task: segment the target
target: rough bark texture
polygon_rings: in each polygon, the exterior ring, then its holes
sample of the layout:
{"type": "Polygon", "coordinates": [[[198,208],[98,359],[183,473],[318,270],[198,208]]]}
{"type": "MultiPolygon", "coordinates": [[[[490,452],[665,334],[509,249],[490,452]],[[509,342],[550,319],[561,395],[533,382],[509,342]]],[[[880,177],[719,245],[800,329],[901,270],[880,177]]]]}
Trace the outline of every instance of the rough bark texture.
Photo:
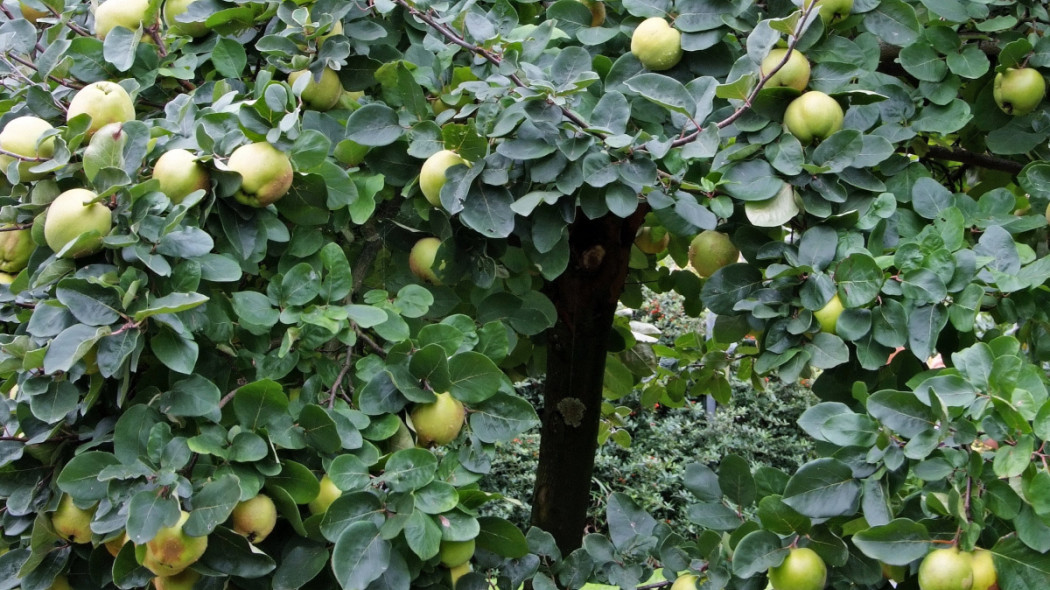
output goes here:
{"type": "Polygon", "coordinates": [[[586,521],[597,440],[607,344],[618,300],[626,279],[631,244],[645,213],[641,206],[633,217],[623,219],[610,215],[590,221],[581,214],[570,228],[571,262],[565,273],[548,286],[547,292],[558,311],[558,321],[548,332],[548,348],[541,446],[533,502],[532,523],[552,534],[564,555],[581,545],[586,521]]]}

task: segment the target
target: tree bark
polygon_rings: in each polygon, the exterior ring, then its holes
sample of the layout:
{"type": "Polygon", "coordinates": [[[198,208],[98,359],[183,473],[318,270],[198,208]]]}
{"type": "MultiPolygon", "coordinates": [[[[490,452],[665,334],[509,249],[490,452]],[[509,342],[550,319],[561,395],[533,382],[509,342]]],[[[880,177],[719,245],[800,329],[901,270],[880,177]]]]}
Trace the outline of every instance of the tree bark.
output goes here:
{"type": "Polygon", "coordinates": [[[547,355],[541,447],[532,507],[532,524],[552,534],[560,550],[566,555],[581,545],[586,522],[597,441],[607,347],[618,299],[625,284],[631,245],[647,209],[641,205],[634,215],[625,219],[609,214],[593,221],[580,214],[569,229],[571,258],[567,270],[545,289],[559,313],[556,323],[547,333],[547,355]]]}

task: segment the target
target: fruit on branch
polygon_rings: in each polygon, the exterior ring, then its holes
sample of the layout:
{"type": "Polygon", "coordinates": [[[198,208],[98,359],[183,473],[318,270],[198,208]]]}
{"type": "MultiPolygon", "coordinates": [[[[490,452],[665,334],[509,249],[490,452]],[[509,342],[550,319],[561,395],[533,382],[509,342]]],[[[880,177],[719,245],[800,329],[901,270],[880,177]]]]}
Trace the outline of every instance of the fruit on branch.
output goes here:
{"type": "Polygon", "coordinates": [[[971,559],[968,554],[961,553],[957,547],[933,550],[924,558],[919,567],[918,574],[918,583],[921,590],[971,590],[974,579],[971,559]]]}
{"type": "Polygon", "coordinates": [[[795,99],[790,103],[785,112],[784,120],[789,132],[805,144],[811,143],[814,139],[821,140],[825,139],[841,129],[844,117],[843,110],[837,101],[825,93],[817,91],[809,91],[795,99]]]}
{"type": "Polygon", "coordinates": [[[973,584],[971,590],[998,590],[997,579],[997,572],[995,568],[992,553],[984,549],[976,549],[971,555],[971,566],[973,574],[973,584]]]}
{"type": "Polygon", "coordinates": [[[64,258],[77,258],[96,253],[102,248],[102,240],[112,227],[112,215],[110,209],[102,203],[94,202],[99,196],[92,191],[85,189],[70,189],[57,196],[48,208],[44,224],[44,233],[45,241],[51,250],[57,253],[69,244],[94,231],[95,235],[61,255],[64,258]]]}
{"type": "Polygon", "coordinates": [[[270,497],[260,493],[251,499],[238,503],[231,513],[233,531],[247,538],[250,543],[261,543],[274,529],[277,519],[277,513],[275,505],[270,497]]]}
{"type": "Polygon", "coordinates": [[[643,226],[638,231],[634,243],[644,254],[658,254],[666,249],[670,241],[670,234],[662,227],[643,226]]]}
{"type": "Polygon", "coordinates": [[[115,559],[123,547],[129,540],[129,538],[125,532],[120,535],[104,543],[104,547],[115,559]]]}
{"type": "Polygon", "coordinates": [[[1007,68],[1005,72],[997,73],[993,83],[993,96],[996,103],[1003,112],[1015,116],[1023,115],[1032,112],[1042,101],[1046,93],[1046,84],[1045,80],[1039,71],[1033,68],[1007,68]]]}
{"type": "Polygon", "coordinates": [[[117,83],[106,81],[99,81],[88,85],[78,91],[70,103],[67,113],[67,121],[71,120],[78,115],[86,114],[92,118],[87,133],[89,137],[105,125],[112,123],[121,123],[134,120],[136,115],[134,105],[130,96],[126,90],[117,83]]]}
{"type": "Polygon", "coordinates": [[[592,17],[590,25],[592,27],[599,27],[604,24],[606,17],[606,10],[604,0],[579,0],[591,13],[592,17]]]}
{"type": "Polygon", "coordinates": [[[437,237],[427,237],[417,241],[410,251],[409,258],[409,267],[412,274],[422,281],[438,286],[442,284],[435,272],[434,266],[437,252],[442,242],[437,237]]]}
{"type": "Polygon", "coordinates": [[[151,177],[159,181],[160,189],[173,203],[179,204],[191,193],[198,190],[207,190],[210,185],[210,176],[206,168],[197,161],[194,154],[184,149],[173,149],[162,154],[155,164],[151,177]]]}
{"type": "Polygon", "coordinates": [[[12,274],[0,272],[0,284],[5,285],[9,285],[13,283],[16,277],[12,274]]]}
{"type": "Polygon", "coordinates": [[[472,571],[472,567],[469,561],[452,568],[449,571],[452,588],[455,589],[457,583],[460,578],[472,571]]]}
{"type": "Polygon", "coordinates": [[[192,590],[197,582],[202,576],[192,569],[187,569],[180,573],[166,577],[157,577],[153,579],[153,584],[156,590],[192,590]]]}
{"type": "Polygon", "coordinates": [[[73,589],[65,575],[60,574],[56,576],[47,590],[73,590],[73,589]]]}
{"type": "MultiPolygon", "coordinates": [[[[808,59],[799,51],[793,50],[784,65],[772,75],[766,83],[766,87],[784,87],[793,88],[801,92],[805,90],[810,79],[811,69],[808,59]]],[[[775,48],[771,50],[760,64],[760,74],[764,77],[783,61],[788,49],[775,48]]]]}
{"type": "Polygon", "coordinates": [[[681,33],[672,27],[665,19],[658,17],[650,17],[641,22],[633,33],[631,41],[631,53],[648,69],[654,71],[662,71],[672,68],[681,60],[683,53],[681,45],[681,33]]]}
{"type": "MultiPolygon", "coordinates": [[[[9,231],[0,231],[0,271],[7,273],[17,273],[26,267],[29,259],[35,249],[30,229],[18,229],[9,231]]],[[[11,224],[1,224],[0,230],[15,227],[11,224]]]]}
{"type": "Polygon", "coordinates": [[[156,575],[163,577],[171,576],[181,573],[191,565],[200,559],[207,547],[208,538],[204,536],[198,537],[189,536],[182,529],[189,517],[188,512],[182,511],[178,522],[170,527],[162,527],[151,540],[146,543],[146,549],[142,565],[146,567],[156,575]]]}
{"type": "Polygon", "coordinates": [[[242,180],[241,186],[234,194],[234,199],[245,205],[256,207],[265,207],[281,199],[289,190],[292,184],[294,173],[290,159],[287,155],[268,142],[258,142],[235,148],[226,165],[229,170],[240,173],[242,180]]]}
{"type": "Polygon", "coordinates": [[[308,81],[301,93],[302,102],[309,108],[320,111],[327,111],[334,107],[339,101],[343,93],[343,88],[337,73],[329,67],[323,67],[320,78],[316,78],[310,70],[301,70],[293,72],[288,77],[289,84],[294,85],[297,80],[304,75],[308,76],[308,81]]]}
{"type": "Polygon", "coordinates": [[[821,331],[827,333],[834,334],[837,326],[837,320],[845,309],[837,293],[819,310],[813,312],[814,318],[818,321],[821,331]]]}
{"type": "Polygon", "coordinates": [[[827,568],[821,557],[810,548],[793,548],[781,564],[769,569],[768,576],[774,590],[822,590],[825,586],[827,574],[827,568]]]}
{"type": "Polygon", "coordinates": [[[410,414],[412,425],[417,435],[417,445],[426,447],[431,444],[442,445],[449,443],[457,438],[463,426],[465,419],[465,409],[462,402],[452,397],[450,393],[436,393],[437,401],[426,404],[417,404],[412,410],[410,414]]]}
{"type": "MultiPolygon", "coordinates": [[[[826,24],[833,24],[842,21],[850,15],[853,6],[854,0],[816,0],[817,7],[822,21],[826,24]]],[[[807,9],[814,0],[808,0],[805,5],[807,9]]]]}
{"type": "Polygon", "coordinates": [[[115,27],[121,26],[134,32],[138,30],[140,26],[148,26],[144,24],[149,8],[149,0],[107,0],[98,6],[95,12],[95,36],[103,41],[115,27]]]}
{"type": "Polygon", "coordinates": [[[441,562],[445,567],[450,568],[459,566],[469,561],[473,556],[475,549],[475,540],[472,539],[467,541],[442,541],[440,545],[439,556],[441,562]]]}
{"type": "Polygon", "coordinates": [[[308,506],[311,514],[321,514],[325,513],[333,502],[342,495],[342,491],[334,484],[326,473],[320,480],[320,490],[318,496],[309,502],[308,506]]]}
{"type": "Polygon", "coordinates": [[[180,15],[184,14],[195,0],[165,0],[163,7],[163,18],[170,31],[176,34],[197,38],[208,34],[209,30],[206,24],[202,22],[181,22],[177,20],[180,15]]]}
{"type": "Polygon", "coordinates": [[[699,576],[692,574],[682,574],[677,577],[669,590],[696,590],[699,579],[699,576]]]}
{"type": "Polygon", "coordinates": [[[435,207],[441,207],[440,192],[447,180],[446,173],[449,168],[455,165],[470,165],[467,161],[451,150],[441,150],[430,156],[421,167],[419,178],[419,186],[428,202],[435,207]]]}
{"type": "Polygon", "coordinates": [[[73,503],[73,499],[67,494],[63,494],[57,508],[50,518],[56,533],[63,539],[73,543],[83,544],[91,542],[91,533],[90,524],[97,506],[86,510],[78,507],[73,503]]]}
{"type": "Polygon", "coordinates": [[[737,261],[739,257],[739,251],[732,243],[727,234],[713,230],[707,230],[694,237],[689,246],[688,257],[691,265],[699,276],[705,278],[712,276],[719,269],[737,261]]]}
{"type": "MultiPolygon", "coordinates": [[[[54,138],[50,137],[42,142],[39,141],[43,134],[54,128],[46,121],[33,116],[23,116],[10,120],[0,132],[0,149],[28,158],[50,158],[54,152],[54,138]]],[[[44,178],[49,173],[30,173],[30,168],[37,166],[41,162],[29,161],[20,161],[18,168],[20,181],[29,181],[44,178]]],[[[17,158],[0,153],[0,175],[5,175],[8,167],[17,158]]]]}

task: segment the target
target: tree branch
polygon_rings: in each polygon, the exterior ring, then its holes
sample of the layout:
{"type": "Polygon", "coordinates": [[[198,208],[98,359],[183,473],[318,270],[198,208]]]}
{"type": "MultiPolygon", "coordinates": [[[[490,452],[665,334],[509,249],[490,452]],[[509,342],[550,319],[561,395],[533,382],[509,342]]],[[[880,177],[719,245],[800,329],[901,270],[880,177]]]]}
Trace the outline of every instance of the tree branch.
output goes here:
{"type": "MultiPolygon", "coordinates": [[[[982,168],[1001,171],[1016,175],[1024,168],[1024,164],[1016,161],[992,155],[977,153],[956,147],[952,148],[937,146],[929,146],[925,153],[916,155],[922,160],[926,159],[952,161],[982,168]]],[[[911,153],[911,150],[899,150],[903,153],[911,153]]]]}

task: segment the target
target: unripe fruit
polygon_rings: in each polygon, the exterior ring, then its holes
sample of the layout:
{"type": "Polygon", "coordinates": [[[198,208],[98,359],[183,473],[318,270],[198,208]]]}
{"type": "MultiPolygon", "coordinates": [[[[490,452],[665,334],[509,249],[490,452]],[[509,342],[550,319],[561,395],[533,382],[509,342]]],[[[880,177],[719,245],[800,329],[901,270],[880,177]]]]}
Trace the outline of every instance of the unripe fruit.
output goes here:
{"type": "Polygon", "coordinates": [[[780,565],[770,568],[768,575],[771,584],[774,590],[822,590],[825,586],[827,574],[827,569],[825,564],[818,554],[809,548],[794,548],[780,565]]]}
{"type": "MultiPolygon", "coordinates": [[[[7,273],[17,273],[26,267],[29,259],[35,249],[30,229],[20,229],[8,231],[0,231],[0,271],[7,273]]],[[[0,230],[16,227],[11,224],[1,224],[0,230]]]]}
{"type": "Polygon", "coordinates": [[[817,91],[809,91],[792,101],[785,112],[784,120],[788,130],[792,134],[804,144],[811,143],[814,139],[823,140],[841,129],[844,118],[844,113],[838,102],[827,94],[817,91]]]}
{"type": "Polygon", "coordinates": [[[151,177],[158,180],[160,185],[159,189],[175,204],[181,203],[187,195],[197,190],[208,190],[210,183],[210,177],[208,171],[197,161],[194,154],[184,149],[174,149],[162,154],[155,164],[151,177]]]}
{"type": "Polygon", "coordinates": [[[670,241],[670,234],[663,228],[655,229],[645,225],[638,230],[634,243],[644,254],[657,254],[666,249],[670,241]],[[655,236],[659,233],[659,237],[655,236]]]}
{"type": "Polygon", "coordinates": [[[115,558],[119,553],[123,547],[130,539],[125,532],[119,536],[105,542],[104,546],[108,553],[115,558]]]}
{"type": "Polygon", "coordinates": [[[721,268],[737,261],[739,257],[739,251],[732,243],[728,235],[714,230],[707,230],[694,237],[690,244],[688,257],[691,265],[698,275],[704,278],[710,277],[721,268]]]}
{"type": "Polygon", "coordinates": [[[439,239],[435,237],[429,237],[418,240],[411,250],[409,256],[409,266],[411,273],[421,280],[436,285],[440,286],[441,282],[437,277],[433,267],[435,262],[436,255],[441,243],[439,239]]]}
{"type": "Polygon", "coordinates": [[[112,216],[109,208],[102,204],[92,202],[99,196],[92,191],[85,189],[71,189],[59,195],[49,206],[44,225],[45,240],[50,249],[58,254],[67,244],[76,240],[82,235],[94,231],[98,235],[61,255],[65,258],[77,258],[98,252],[102,247],[103,237],[108,234],[112,226],[112,216]]]}
{"type": "Polygon", "coordinates": [[[684,574],[677,577],[669,590],[696,590],[697,586],[696,585],[699,580],[699,576],[692,574],[684,574]]]}
{"type": "Polygon", "coordinates": [[[277,518],[276,508],[271,498],[264,494],[258,494],[254,498],[238,503],[232,512],[232,527],[235,532],[244,536],[252,543],[262,542],[272,531],[275,526],[277,518]]]}
{"type": "Polygon", "coordinates": [[[227,163],[227,169],[241,174],[242,180],[241,186],[234,195],[235,200],[246,205],[256,207],[264,207],[281,199],[289,190],[293,182],[294,172],[289,157],[268,142],[259,142],[238,147],[231,155],[227,163]]]}
{"type": "MultiPolygon", "coordinates": [[[[790,56],[781,68],[769,78],[765,87],[786,87],[793,88],[801,92],[805,90],[810,79],[811,69],[808,59],[799,51],[792,51],[790,56]]],[[[760,75],[765,76],[782,61],[787,53],[787,49],[773,49],[760,64],[760,75]]]]}
{"type": "Polygon", "coordinates": [[[54,579],[50,585],[47,590],[73,590],[66,576],[60,574],[54,579]]]}
{"type": "Polygon", "coordinates": [[[819,310],[812,313],[818,322],[822,332],[834,334],[837,326],[837,320],[844,310],[844,307],[837,293],[819,310]]]}
{"type": "Polygon", "coordinates": [[[305,74],[310,79],[301,93],[301,97],[305,105],[313,110],[326,111],[334,107],[339,101],[343,93],[343,88],[337,72],[325,66],[321,73],[320,79],[315,78],[312,72],[308,70],[301,70],[291,73],[288,78],[289,84],[294,85],[297,79],[305,74]]]}
{"type": "Polygon", "coordinates": [[[971,590],[987,590],[998,589],[997,582],[997,574],[991,552],[984,549],[977,549],[972,553],[971,566],[973,574],[973,584],[971,590]]]}
{"type": "Polygon", "coordinates": [[[78,91],[70,103],[67,113],[67,121],[71,120],[76,116],[87,113],[91,118],[91,123],[86,134],[91,135],[107,124],[128,122],[135,119],[135,112],[134,105],[130,96],[124,88],[114,82],[100,81],[88,85],[78,91]]]}
{"type": "Polygon", "coordinates": [[[207,547],[207,536],[193,537],[183,533],[183,527],[190,515],[183,511],[177,523],[171,527],[162,527],[153,538],[146,545],[146,553],[142,564],[158,576],[164,577],[179,574],[201,558],[207,547]]]}
{"type": "MultiPolygon", "coordinates": [[[[43,134],[54,128],[45,120],[32,116],[22,116],[9,121],[0,133],[0,149],[29,158],[50,158],[54,152],[54,138],[50,137],[38,145],[38,141],[43,134]]],[[[32,161],[19,161],[18,168],[20,181],[29,181],[36,180],[46,177],[49,173],[33,173],[28,170],[41,163],[32,161]]],[[[0,153],[0,177],[5,174],[8,167],[16,158],[0,153]]]]}
{"type": "Polygon", "coordinates": [[[993,83],[993,98],[1002,111],[1008,114],[1016,116],[1028,114],[1037,108],[1045,96],[1047,83],[1039,71],[1033,68],[1008,68],[1005,72],[997,73],[993,83]]]}
{"type": "Polygon", "coordinates": [[[103,41],[115,27],[120,26],[135,31],[141,26],[145,26],[144,22],[149,6],[148,0],[107,0],[100,4],[95,12],[95,35],[103,41]]]}
{"type": "Polygon", "coordinates": [[[672,27],[665,19],[658,17],[650,17],[641,22],[633,33],[631,41],[631,52],[648,70],[661,71],[672,68],[681,60],[683,53],[681,45],[681,33],[672,27]]]}
{"type": "Polygon", "coordinates": [[[82,544],[91,542],[91,531],[90,526],[96,507],[86,510],[80,508],[75,505],[72,498],[67,494],[63,494],[58,507],[51,517],[52,525],[58,535],[69,542],[82,544]]]}
{"type": "MultiPolygon", "coordinates": [[[[819,14],[823,22],[827,24],[833,24],[841,21],[848,17],[852,10],[854,0],[816,0],[819,14]]],[[[812,3],[808,1],[804,4],[807,8],[812,3]]]]}
{"type": "Polygon", "coordinates": [[[421,168],[419,179],[419,186],[427,200],[435,207],[441,207],[440,192],[447,180],[445,171],[452,166],[460,164],[469,165],[467,161],[457,154],[449,150],[442,150],[428,157],[421,168]]]}
{"type": "Polygon", "coordinates": [[[190,23],[177,21],[177,17],[186,12],[191,4],[197,0],[165,0],[163,7],[163,18],[170,31],[176,34],[194,37],[200,37],[208,34],[209,30],[206,24],[202,22],[196,22],[190,23]]]}
{"type": "Polygon", "coordinates": [[[921,590],[971,590],[973,585],[973,571],[970,559],[959,551],[957,547],[953,547],[931,551],[921,562],[918,572],[918,583],[921,590]]]}
{"type": "Polygon", "coordinates": [[[326,474],[320,479],[320,490],[318,496],[308,504],[311,514],[321,514],[325,513],[333,502],[341,496],[342,492],[326,474]]]}
{"type": "Polygon", "coordinates": [[[472,557],[475,550],[475,540],[472,539],[467,541],[441,541],[439,555],[441,563],[446,567],[451,568],[467,563],[472,557]]]}
{"type": "Polygon", "coordinates": [[[437,401],[427,404],[417,404],[410,413],[412,423],[417,435],[417,443],[421,446],[427,446],[431,444],[443,445],[455,440],[458,436],[465,420],[465,410],[463,404],[448,393],[436,393],[437,401]]]}
{"type": "Polygon", "coordinates": [[[172,576],[164,577],[157,577],[153,579],[153,584],[156,590],[192,590],[202,575],[191,569],[187,569],[180,573],[172,576]]]}
{"type": "Polygon", "coordinates": [[[458,580],[473,570],[469,561],[455,567],[449,569],[449,573],[453,589],[455,590],[458,580]]]}

